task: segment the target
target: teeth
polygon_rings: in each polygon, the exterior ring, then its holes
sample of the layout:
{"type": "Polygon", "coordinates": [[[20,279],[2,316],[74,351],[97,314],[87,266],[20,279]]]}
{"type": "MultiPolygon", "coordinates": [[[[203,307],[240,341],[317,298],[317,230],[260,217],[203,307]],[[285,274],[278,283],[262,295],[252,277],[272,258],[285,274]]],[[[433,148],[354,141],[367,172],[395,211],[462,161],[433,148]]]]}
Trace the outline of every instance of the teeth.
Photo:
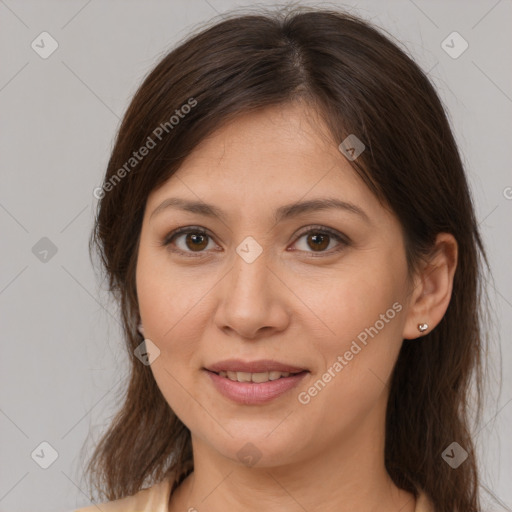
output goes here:
{"type": "Polygon", "coordinates": [[[241,372],[226,371],[222,371],[218,373],[222,377],[228,378],[233,381],[244,382],[248,382],[261,383],[276,380],[283,377],[288,377],[290,374],[290,372],[283,372],[275,371],[255,373],[241,372]]]}
{"type": "Polygon", "coordinates": [[[251,373],[241,372],[236,372],[237,374],[237,380],[240,382],[251,382],[251,373]]]}

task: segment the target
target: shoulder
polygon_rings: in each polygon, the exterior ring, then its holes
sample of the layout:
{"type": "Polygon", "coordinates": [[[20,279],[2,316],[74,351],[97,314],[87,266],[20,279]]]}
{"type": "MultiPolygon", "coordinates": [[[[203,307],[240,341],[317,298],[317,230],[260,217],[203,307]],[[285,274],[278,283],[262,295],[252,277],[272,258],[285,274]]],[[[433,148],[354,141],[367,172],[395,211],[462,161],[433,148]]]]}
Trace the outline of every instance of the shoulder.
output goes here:
{"type": "Polygon", "coordinates": [[[72,512],[98,512],[99,506],[102,512],[167,512],[170,494],[170,488],[171,482],[169,479],[163,481],[148,488],[141,490],[134,495],[101,504],[96,504],[75,510],[72,512]]]}

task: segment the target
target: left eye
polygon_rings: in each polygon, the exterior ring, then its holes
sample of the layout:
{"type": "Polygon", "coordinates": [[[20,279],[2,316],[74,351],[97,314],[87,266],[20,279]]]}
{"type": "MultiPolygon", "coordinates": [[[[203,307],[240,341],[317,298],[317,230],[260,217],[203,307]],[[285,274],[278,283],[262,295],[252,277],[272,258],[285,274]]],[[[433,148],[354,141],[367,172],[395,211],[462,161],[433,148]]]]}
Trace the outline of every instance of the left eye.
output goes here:
{"type": "MultiPolygon", "coordinates": [[[[348,238],[337,232],[328,228],[323,227],[311,228],[299,236],[295,244],[299,243],[304,237],[306,246],[298,251],[307,252],[320,253],[321,256],[326,253],[331,254],[340,251],[349,244],[348,238]],[[338,241],[338,246],[333,250],[326,251],[333,240],[338,241]],[[308,252],[308,248],[313,250],[308,252]]],[[[213,241],[212,237],[202,228],[189,227],[187,228],[180,228],[169,234],[161,245],[170,246],[174,242],[178,250],[170,249],[174,252],[184,253],[188,256],[201,256],[213,241]],[[179,242],[182,242],[181,247],[179,242]]]]}
{"type": "MultiPolygon", "coordinates": [[[[313,248],[313,252],[319,252],[323,253],[327,252],[330,254],[342,250],[349,242],[343,237],[335,232],[325,228],[320,229],[315,228],[307,231],[300,236],[297,243],[303,238],[306,238],[305,243],[307,248],[313,248]],[[334,240],[338,242],[338,247],[333,250],[325,251],[332,244],[330,243],[334,240]]],[[[305,252],[309,252],[306,247],[305,251],[305,252]]]]}

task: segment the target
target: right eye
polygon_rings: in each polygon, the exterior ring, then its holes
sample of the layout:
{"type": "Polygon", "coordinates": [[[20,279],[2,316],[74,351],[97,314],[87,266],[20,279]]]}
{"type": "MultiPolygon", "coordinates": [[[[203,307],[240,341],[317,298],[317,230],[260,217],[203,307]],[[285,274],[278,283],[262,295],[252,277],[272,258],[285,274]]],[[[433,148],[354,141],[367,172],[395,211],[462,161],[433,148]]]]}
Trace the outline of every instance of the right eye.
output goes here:
{"type": "Polygon", "coordinates": [[[194,257],[201,256],[213,241],[210,235],[201,227],[189,226],[176,229],[168,235],[166,237],[162,245],[169,246],[169,250],[186,255],[194,257]],[[173,243],[178,248],[176,249],[172,248],[173,243]]]}

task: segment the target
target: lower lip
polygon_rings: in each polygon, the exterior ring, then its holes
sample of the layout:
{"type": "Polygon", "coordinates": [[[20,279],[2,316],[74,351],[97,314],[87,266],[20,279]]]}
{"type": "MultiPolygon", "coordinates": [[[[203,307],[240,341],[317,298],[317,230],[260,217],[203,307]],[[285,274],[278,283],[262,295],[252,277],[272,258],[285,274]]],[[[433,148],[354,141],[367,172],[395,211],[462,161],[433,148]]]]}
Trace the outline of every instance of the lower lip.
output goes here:
{"type": "Polygon", "coordinates": [[[243,382],[233,381],[228,378],[220,376],[213,372],[206,370],[214,385],[219,392],[223,395],[237,403],[245,405],[250,405],[267,403],[295,387],[305,376],[309,372],[305,371],[288,377],[282,377],[278,379],[261,383],[243,382]]]}

